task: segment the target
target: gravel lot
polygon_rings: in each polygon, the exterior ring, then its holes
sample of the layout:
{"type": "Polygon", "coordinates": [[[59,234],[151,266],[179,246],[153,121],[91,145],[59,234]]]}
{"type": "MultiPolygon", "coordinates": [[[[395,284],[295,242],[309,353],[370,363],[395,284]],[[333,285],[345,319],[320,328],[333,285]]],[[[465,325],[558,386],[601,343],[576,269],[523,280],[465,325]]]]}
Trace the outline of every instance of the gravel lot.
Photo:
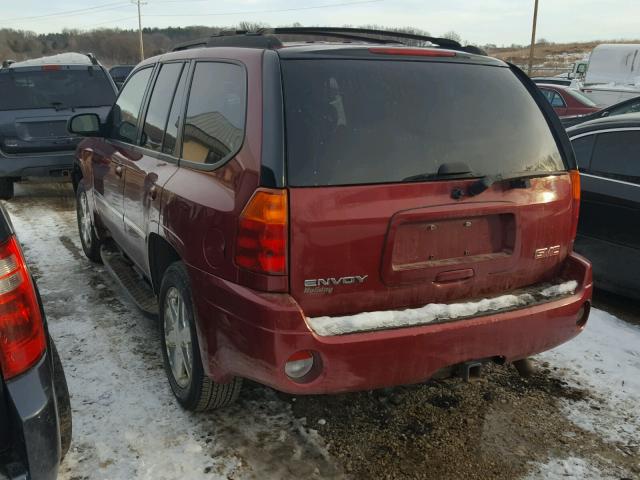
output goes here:
{"type": "Polygon", "coordinates": [[[640,331],[636,303],[600,293],[587,330],[575,340],[536,359],[538,370],[531,379],[521,379],[511,366],[490,366],[480,380],[469,384],[454,380],[368,392],[330,396],[294,397],[248,382],[240,401],[231,408],[208,414],[187,414],[175,404],[163,373],[156,321],[141,314],[102,268],[91,264],[83,257],[77,235],[73,194],[69,184],[18,184],[16,199],[6,203],[41,291],[51,331],[62,357],[72,396],[74,440],[61,472],[61,479],[288,478],[617,478],[640,478],[640,331]]]}

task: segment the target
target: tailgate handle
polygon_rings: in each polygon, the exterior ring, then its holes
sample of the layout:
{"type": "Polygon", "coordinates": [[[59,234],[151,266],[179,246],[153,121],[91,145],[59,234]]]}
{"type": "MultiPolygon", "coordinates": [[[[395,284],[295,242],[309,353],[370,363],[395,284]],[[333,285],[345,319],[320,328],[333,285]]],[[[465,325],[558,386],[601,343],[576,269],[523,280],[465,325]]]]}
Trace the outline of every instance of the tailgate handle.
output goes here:
{"type": "Polygon", "coordinates": [[[474,277],[474,270],[470,268],[468,269],[463,269],[447,271],[439,273],[436,277],[435,282],[438,283],[445,283],[465,280],[474,277]]]}

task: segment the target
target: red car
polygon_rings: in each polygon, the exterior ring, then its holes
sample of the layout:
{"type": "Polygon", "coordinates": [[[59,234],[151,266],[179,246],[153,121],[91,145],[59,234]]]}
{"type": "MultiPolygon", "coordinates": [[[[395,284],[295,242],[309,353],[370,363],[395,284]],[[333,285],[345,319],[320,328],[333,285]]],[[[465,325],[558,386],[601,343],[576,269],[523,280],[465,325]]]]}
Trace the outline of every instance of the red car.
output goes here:
{"type": "Polygon", "coordinates": [[[590,114],[601,110],[594,102],[579,91],[565,86],[546,84],[538,84],[539,88],[557,113],[559,117],[582,115],[590,114]]]}
{"type": "Polygon", "coordinates": [[[89,137],[78,147],[75,173],[79,229],[84,251],[91,260],[104,262],[145,310],[159,315],[165,367],[174,394],[185,408],[199,410],[226,405],[238,395],[242,377],[294,394],[334,393],[421,382],[437,374],[477,372],[482,362],[512,362],[551,348],[577,336],[587,321],[592,290],[591,265],[572,250],[579,210],[579,181],[572,149],[556,115],[532,82],[519,70],[493,58],[472,54],[453,41],[429,38],[446,49],[393,46],[349,28],[338,32],[361,42],[284,44],[272,33],[223,35],[179,47],[176,51],[145,60],[130,74],[105,125],[94,115],[78,115],[69,122],[70,131],[89,137]]]}

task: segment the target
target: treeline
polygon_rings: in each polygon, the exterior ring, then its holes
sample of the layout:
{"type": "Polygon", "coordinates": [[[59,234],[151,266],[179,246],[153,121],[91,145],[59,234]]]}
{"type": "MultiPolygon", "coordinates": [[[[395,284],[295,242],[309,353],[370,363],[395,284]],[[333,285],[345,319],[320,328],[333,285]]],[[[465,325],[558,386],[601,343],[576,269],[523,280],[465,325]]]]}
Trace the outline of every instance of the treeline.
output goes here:
{"type": "MultiPolygon", "coordinates": [[[[0,60],[12,59],[17,61],[71,51],[95,54],[102,64],[109,66],[116,64],[136,64],[139,60],[138,32],[134,30],[108,29],[101,29],[89,31],[65,30],[60,33],[37,34],[29,31],[6,29],[0,29],[0,60]]],[[[253,31],[268,25],[257,23],[244,22],[235,27],[211,27],[201,26],[154,28],[144,28],[143,33],[145,56],[149,57],[166,52],[175,44],[197,38],[205,37],[230,28],[253,31]]],[[[394,31],[414,34],[429,35],[426,31],[416,28],[398,28],[394,31]]],[[[458,40],[460,37],[454,32],[448,32],[442,36],[458,40]]],[[[366,25],[362,28],[386,28],[374,25],[366,25]]],[[[283,37],[283,40],[294,40],[294,36],[290,38],[283,37]]],[[[408,42],[413,45],[420,42],[408,42]]],[[[299,23],[291,26],[301,26],[299,23]]]]}

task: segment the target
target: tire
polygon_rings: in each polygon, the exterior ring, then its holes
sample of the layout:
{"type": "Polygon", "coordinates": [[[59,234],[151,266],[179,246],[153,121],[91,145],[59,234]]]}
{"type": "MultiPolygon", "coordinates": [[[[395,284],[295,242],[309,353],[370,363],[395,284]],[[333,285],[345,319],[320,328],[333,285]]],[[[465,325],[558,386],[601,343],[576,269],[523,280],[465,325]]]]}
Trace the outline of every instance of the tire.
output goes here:
{"type": "Polygon", "coordinates": [[[65,375],[60,358],[52,339],[50,344],[53,366],[53,379],[60,429],[61,455],[62,462],[70,447],[72,436],[72,416],[69,393],[65,375]]]}
{"type": "Polygon", "coordinates": [[[11,200],[14,196],[14,182],[12,178],[0,178],[0,199],[5,200],[11,200]]]}
{"type": "Polygon", "coordinates": [[[243,380],[235,377],[231,382],[224,384],[217,383],[205,375],[198,346],[195,310],[187,270],[182,262],[174,262],[166,271],[163,277],[160,292],[159,311],[161,346],[165,370],[174,395],[182,407],[191,411],[206,411],[224,407],[234,402],[239,395],[243,380]]]}
{"type": "Polygon", "coordinates": [[[78,185],[76,195],[76,208],[78,228],[80,238],[83,250],[87,258],[91,261],[98,264],[102,263],[101,254],[100,256],[101,240],[96,236],[95,228],[92,222],[87,195],[84,185],[81,179],[78,185]]]}

